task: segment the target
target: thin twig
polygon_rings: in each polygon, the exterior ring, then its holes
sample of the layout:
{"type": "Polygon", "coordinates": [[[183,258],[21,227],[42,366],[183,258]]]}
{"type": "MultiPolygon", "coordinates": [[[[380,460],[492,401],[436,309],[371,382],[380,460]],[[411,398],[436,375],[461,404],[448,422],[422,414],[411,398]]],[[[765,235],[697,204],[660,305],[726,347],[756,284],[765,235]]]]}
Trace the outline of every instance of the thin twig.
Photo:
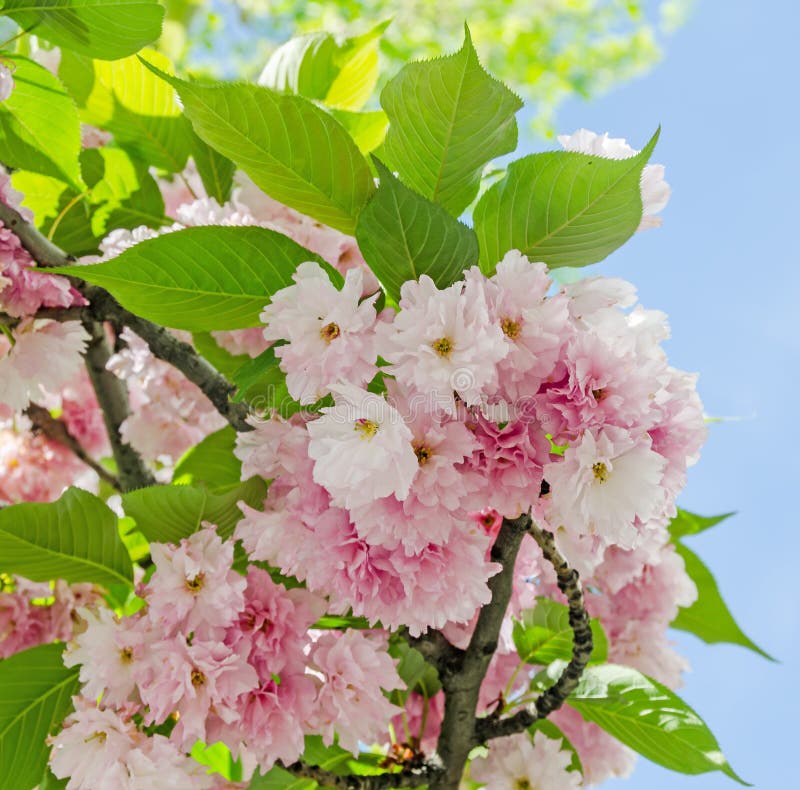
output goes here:
{"type": "Polygon", "coordinates": [[[428,784],[442,773],[442,767],[438,762],[430,761],[417,768],[403,770],[399,772],[374,775],[338,775],[316,766],[312,766],[298,761],[289,765],[280,764],[282,768],[297,777],[314,780],[324,787],[339,788],[343,790],[389,790],[393,788],[404,788],[417,787],[428,784]]]}
{"type": "Polygon", "coordinates": [[[53,417],[48,410],[34,403],[30,403],[25,413],[31,421],[34,432],[40,433],[49,439],[69,449],[73,454],[94,471],[99,477],[118,491],[122,490],[120,480],[89,455],[76,438],[70,433],[66,424],[62,421],[53,417]]]}
{"type": "Polygon", "coordinates": [[[544,557],[555,568],[559,588],[568,599],[570,624],[573,631],[573,647],[572,658],[554,685],[548,689],[531,705],[506,718],[487,717],[476,721],[476,732],[480,743],[491,739],[510,735],[526,730],[537,721],[543,719],[562,706],[577,685],[591,657],[593,646],[590,618],[584,606],[583,594],[578,573],[569,567],[567,561],[556,546],[553,534],[531,523],[530,532],[542,551],[544,557]]]}

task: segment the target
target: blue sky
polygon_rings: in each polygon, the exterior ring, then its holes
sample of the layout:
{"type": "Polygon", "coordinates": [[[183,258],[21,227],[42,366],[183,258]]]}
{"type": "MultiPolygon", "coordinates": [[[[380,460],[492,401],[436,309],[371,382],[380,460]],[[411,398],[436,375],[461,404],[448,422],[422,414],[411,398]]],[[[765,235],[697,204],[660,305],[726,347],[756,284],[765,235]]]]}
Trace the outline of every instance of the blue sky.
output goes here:
{"type": "MultiPolygon", "coordinates": [[[[645,232],[589,271],[627,278],[637,285],[643,305],[668,312],[673,336],[667,347],[673,365],[701,373],[699,387],[708,414],[745,418],[713,426],[700,463],[690,471],[689,484],[679,503],[706,516],[736,509],[739,515],[687,543],[713,568],[725,599],[745,632],[782,663],[772,664],[740,647],[704,644],[689,635],[674,634],[680,650],[693,664],[681,694],[711,726],[737,773],[760,788],[786,787],[795,762],[800,634],[796,580],[799,576],[800,540],[794,496],[800,484],[800,434],[794,401],[800,389],[800,237],[795,229],[800,220],[797,61],[800,6],[788,0],[761,2],[699,0],[687,24],[668,42],[665,60],[648,75],[591,102],[572,100],[559,113],[558,126],[564,133],[583,127],[628,138],[635,147],[642,147],[660,122],[663,131],[653,161],[664,163],[674,192],[661,229],[645,232]]],[[[609,782],[607,786],[640,790],[733,788],[735,784],[721,774],[681,777],[641,760],[632,780],[609,782]]],[[[537,151],[544,144],[528,140],[522,146],[537,151]]]]}

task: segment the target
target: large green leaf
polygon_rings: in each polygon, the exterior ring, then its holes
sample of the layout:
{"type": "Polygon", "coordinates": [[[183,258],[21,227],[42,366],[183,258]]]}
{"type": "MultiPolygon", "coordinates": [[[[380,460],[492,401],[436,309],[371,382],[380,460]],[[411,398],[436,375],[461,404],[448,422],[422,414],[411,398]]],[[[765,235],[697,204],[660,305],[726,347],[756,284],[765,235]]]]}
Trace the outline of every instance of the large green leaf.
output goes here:
{"type": "MultiPolygon", "coordinates": [[[[72,53],[64,53],[58,73],[77,104],[81,120],[111,132],[116,142],[147,163],[171,172],[180,172],[185,166],[192,144],[191,127],[184,117],[171,88],[148,69],[139,57],[133,56],[111,62],[95,60],[72,53]]],[[[148,49],[144,54],[147,61],[164,72],[171,71],[171,65],[166,56],[148,49]]]]}
{"type": "Polygon", "coordinates": [[[281,767],[276,765],[263,776],[258,769],[251,779],[248,785],[248,790],[313,790],[319,786],[315,781],[311,780],[298,778],[281,767]]]}
{"type": "Polygon", "coordinates": [[[478,193],[482,169],[493,158],[513,151],[517,143],[517,127],[514,115],[523,106],[518,97],[484,70],[480,64],[469,33],[465,26],[465,41],[458,53],[428,61],[408,64],[386,85],[381,94],[381,103],[390,120],[384,152],[388,165],[399,173],[403,181],[425,197],[443,205],[457,216],[472,202],[478,193]]]}
{"type": "Polygon", "coordinates": [[[62,661],[63,645],[53,644],[36,647],[16,654],[0,662],[0,786],[9,790],[26,790],[37,785],[45,772],[49,749],[45,739],[72,709],[71,697],[79,690],[79,667],[66,668],[62,661]]]}
{"type": "Polygon", "coordinates": [[[123,507],[127,515],[134,519],[138,528],[150,542],[177,543],[199,530],[203,521],[217,525],[217,533],[224,539],[230,537],[242,515],[236,504],[242,500],[252,507],[261,508],[267,492],[267,484],[260,478],[255,477],[227,489],[212,492],[204,488],[185,485],[171,485],[153,486],[128,492],[122,496],[123,507]]]}
{"type": "Polygon", "coordinates": [[[155,0],[6,0],[0,13],[12,17],[23,29],[30,29],[39,37],[63,48],[74,50],[93,57],[110,60],[131,55],[160,36],[164,8],[155,0]]]}
{"type": "MultiPolygon", "coordinates": [[[[529,664],[546,665],[557,659],[570,660],[573,652],[573,633],[569,619],[569,607],[546,598],[538,598],[535,609],[523,610],[521,620],[515,620],[512,633],[514,642],[521,659],[529,664]]],[[[599,620],[593,618],[590,622],[593,640],[591,663],[606,662],[608,654],[608,642],[599,620]]]]}
{"type": "Polygon", "coordinates": [[[176,89],[184,105],[185,111],[196,132],[203,140],[246,172],[259,187],[276,200],[346,233],[353,233],[359,213],[374,189],[368,164],[352,139],[338,122],[308,99],[293,95],[283,95],[268,88],[242,83],[207,84],[183,81],[156,71],[176,89]]]}
{"type": "Polygon", "coordinates": [[[232,427],[227,426],[209,435],[194,447],[189,449],[179,460],[173,472],[173,483],[184,484],[203,485],[212,490],[222,487],[235,486],[241,479],[241,462],[235,457],[236,433],[232,427]]]}
{"type": "Polygon", "coordinates": [[[117,517],[100,499],[82,489],[70,488],[54,503],[25,503],[9,506],[0,511],[0,571],[11,574],[17,574],[36,581],[63,579],[69,582],[94,582],[107,587],[114,584],[130,584],[132,579],[132,565],[117,529],[117,517]]]}
{"type": "Polygon", "coordinates": [[[402,283],[427,273],[441,289],[460,279],[464,270],[478,262],[478,243],[474,232],[452,216],[441,206],[431,202],[405,186],[375,158],[381,185],[360,216],[356,234],[360,249],[370,267],[393,298],[398,299],[402,283]]]}
{"type": "Polygon", "coordinates": [[[4,164],[61,179],[80,190],[82,184],[78,160],[80,149],[80,128],[76,108],[61,82],[46,69],[28,58],[13,56],[15,87],[8,99],[0,103],[0,159],[4,164]]]}
{"type": "Polygon", "coordinates": [[[671,624],[673,628],[691,633],[707,643],[727,643],[736,644],[750,649],[771,661],[776,660],[753,642],[742,630],[732,615],[720,593],[714,576],[697,555],[678,541],[675,545],[676,552],[683,558],[687,573],[697,587],[699,597],[691,606],[679,609],[677,617],[671,624]]]}
{"type": "Polygon", "coordinates": [[[747,784],[737,776],[726,760],[713,734],[694,710],[669,689],[629,667],[606,664],[587,667],[576,689],[568,700],[568,704],[577,710],[585,720],[596,723],[607,732],[635,751],[663,767],[685,774],[698,774],[719,770],[740,783],[747,784]]]}
{"type": "Polygon", "coordinates": [[[678,507],[677,514],[671,521],[669,527],[669,532],[673,542],[688,535],[698,534],[718,524],[736,514],[731,512],[716,516],[708,517],[698,515],[682,509],[678,507]]]}
{"type": "Polygon", "coordinates": [[[481,245],[481,267],[488,275],[508,250],[517,249],[534,261],[543,261],[551,268],[566,266],[583,266],[600,261],[631,237],[640,223],[642,212],[640,185],[641,174],[658,140],[658,130],[642,151],[630,158],[618,160],[565,151],[529,155],[510,164],[506,176],[486,191],[474,209],[474,226],[481,245]]]}
{"type": "Polygon", "coordinates": [[[348,110],[360,110],[369,98],[378,78],[377,42],[389,23],[385,21],[361,36],[339,40],[329,33],[321,32],[308,34],[291,39],[273,53],[259,78],[259,84],[280,92],[291,93],[324,102],[327,106],[348,110]]]}
{"type": "Polygon", "coordinates": [[[291,276],[302,261],[320,261],[316,256],[280,233],[259,227],[210,227],[190,228],[143,241],[108,261],[88,266],[53,268],[53,272],[72,275],[108,289],[126,308],[137,314],[168,327],[193,331],[227,330],[258,326],[259,314],[275,292],[294,283],[291,276]]]}

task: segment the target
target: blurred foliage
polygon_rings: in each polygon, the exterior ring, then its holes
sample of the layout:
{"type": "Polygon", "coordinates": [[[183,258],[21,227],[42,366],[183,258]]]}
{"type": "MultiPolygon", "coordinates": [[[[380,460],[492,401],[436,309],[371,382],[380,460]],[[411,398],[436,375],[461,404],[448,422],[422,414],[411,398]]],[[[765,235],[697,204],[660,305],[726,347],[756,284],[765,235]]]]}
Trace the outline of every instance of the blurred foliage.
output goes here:
{"type": "Polygon", "coordinates": [[[161,47],[181,67],[221,77],[246,76],[255,79],[274,48],[294,34],[324,29],[338,34],[363,32],[382,20],[393,19],[381,43],[383,81],[408,60],[456,50],[462,40],[464,20],[468,21],[479,52],[488,70],[516,90],[533,108],[537,132],[551,134],[556,111],[561,102],[572,95],[587,97],[603,92],[615,84],[645,73],[659,61],[666,39],[686,20],[693,0],[438,0],[405,0],[402,4],[383,0],[199,0],[166,0],[168,11],[161,47]]]}

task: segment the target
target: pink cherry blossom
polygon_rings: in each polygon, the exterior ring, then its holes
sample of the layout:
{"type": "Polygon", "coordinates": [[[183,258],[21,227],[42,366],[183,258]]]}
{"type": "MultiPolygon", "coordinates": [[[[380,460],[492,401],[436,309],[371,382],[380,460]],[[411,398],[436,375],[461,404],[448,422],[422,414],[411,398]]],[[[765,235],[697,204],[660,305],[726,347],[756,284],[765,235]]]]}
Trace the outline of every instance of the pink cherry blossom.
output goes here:
{"type": "Polygon", "coordinates": [[[16,411],[22,411],[30,401],[44,396],[43,390],[55,392],[74,377],[82,364],[81,356],[89,339],[85,329],[77,322],[60,323],[46,320],[26,319],[13,330],[14,345],[9,348],[5,336],[0,339],[0,401],[16,411]]]}
{"type": "Polygon", "coordinates": [[[161,623],[167,635],[176,631],[185,635],[192,633],[202,638],[219,633],[218,629],[226,629],[235,621],[244,604],[245,578],[231,569],[233,561],[233,545],[229,540],[223,543],[213,526],[207,526],[181,541],[180,545],[151,543],[150,550],[156,570],[146,590],[150,618],[161,623]]]}
{"type": "Polygon", "coordinates": [[[435,406],[451,414],[455,412],[454,392],[468,404],[479,404],[485,395],[493,393],[497,385],[497,363],[507,355],[509,347],[501,328],[490,320],[486,296],[481,278],[477,274],[440,291],[428,275],[422,275],[418,281],[406,281],[401,288],[400,310],[393,322],[378,324],[378,348],[380,355],[390,363],[388,370],[404,387],[432,396],[435,406]]]}
{"type": "Polygon", "coordinates": [[[296,284],[278,291],[259,317],[265,323],[264,336],[267,341],[288,340],[286,344],[277,347],[275,353],[285,374],[289,393],[302,404],[314,403],[330,391],[336,382],[345,381],[352,385],[366,385],[377,372],[374,329],[376,318],[374,303],[377,295],[362,301],[362,274],[360,269],[353,269],[347,273],[343,290],[337,291],[324,270],[315,262],[301,263],[293,277],[296,284]]]}
{"type": "Polygon", "coordinates": [[[411,483],[418,470],[418,461],[411,442],[412,434],[396,410],[381,397],[350,385],[339,385],[333,388],[336,399],[336,406],[322,409],[322,417],[308,423],[307,428],[310,436],[309,455],[314,461],[314,480],[329,491],[335,504],[353,507],[393,494],[401,500],[408,496],[411,483]],[[348,458],[346,465],[341,462],[343,458],[348,458]]]}
{"type": "Polygon", "coordinates": [[[621,429],[608,427],[596,433],[586,431],[579,443],[566,449],[564,457],[545,466],[544,477],[550,485],[551,495],[550,521],[573,534],[598,535],[604,542],[627,548],[635,547],[639,532],[635,520],[643,522],[662,512],[665,502],[661,481],[666,461],[651,449],[651,442],[647,434],[638,438],[621,429]]]}
{"type": "Polygon", "coordinates": [[[355,754],[359,749],[359,741],[370,743],[378,740],[396,709],[381,692],[402,688],[403,684],[397,674],[394,661],[385,651],[385,646],[356,630],[352,629],[341,634],[326,632],[315,643],[310,656],[314,667],[323,677],[311,725],[320,731],[326,744],[333,743],[335,728],[339,735],[339,745],[355,754]]]}

